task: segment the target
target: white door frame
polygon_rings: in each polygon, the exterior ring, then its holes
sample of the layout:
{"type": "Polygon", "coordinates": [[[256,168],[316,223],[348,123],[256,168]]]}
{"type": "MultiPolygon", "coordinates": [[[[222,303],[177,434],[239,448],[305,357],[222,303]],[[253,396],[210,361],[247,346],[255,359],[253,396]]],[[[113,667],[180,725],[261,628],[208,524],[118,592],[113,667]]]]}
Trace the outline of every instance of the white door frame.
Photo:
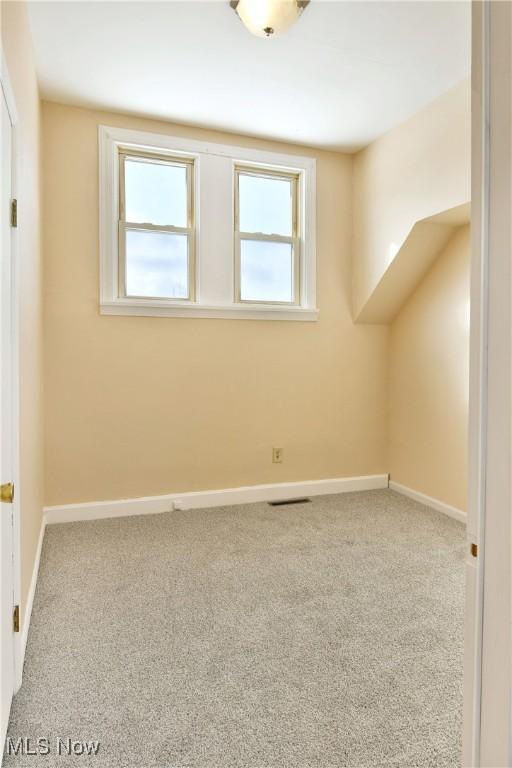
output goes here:
{"type": "MultiPolygon", "coordinates": [[[[11,277],[12,281],[11,303],[13,336],[12,341],[12,369],[13,441],[13,475],[12,480],[15,486],[15,493],[13,507],[13,605],[20,605],[21,593],[21,534],[20,501],[21,493],[20,470],[20,266],[18,256],[18,228],[13,228],[11,241],[12,273],[11,277]]],[[[18,163],[19,159],[18,144],[18,113],[4,53],[0,41],[0,86],[6,101],[12,128],[12,197],[17,198],[18,163]]],[[[22,679],[24,650],[21,643],[22,632],[14,634],[14,694],[19,689],[22,679]]],[[[2,175],[0,167],[0,180],[2,175]]]]}
{"type": "Polygon", "coordinates": [[[512,760],[511,654],[512,470],[512,152],[512,3],[473,1],[472,83],[472,253],[469,477],[468,539],[479,548],[474,552],[469,551],[466,565],[467,585],[464,682],[463,765],[470,768],[511,766],[512,760]]]}

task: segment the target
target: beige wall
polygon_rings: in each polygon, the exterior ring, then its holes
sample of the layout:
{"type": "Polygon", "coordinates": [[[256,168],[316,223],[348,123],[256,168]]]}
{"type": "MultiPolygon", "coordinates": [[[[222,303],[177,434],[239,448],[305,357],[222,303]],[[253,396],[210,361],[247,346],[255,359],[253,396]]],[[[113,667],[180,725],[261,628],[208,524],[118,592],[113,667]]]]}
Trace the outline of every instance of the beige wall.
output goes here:
{"type": "Polygon", "coordinates": [[[410,297],[392,324],[390,331],[389,384],[389,469],[392,480],[445,502],[462,510],[466,510],[469,361],[469,279],[470,259],[469,226],[458,229],[414,293],[410,297]]]}
{"type": "Polygon", "coordinates": [[[354,161],[354,182],[353,297],[354,317],[358,316],[415,223],[420,220],[451,209],[470,201],[470,84],[467,79],[442,95],[406,122],[388,132],[356,155],[354,161]]]}
{"type": "Polygon", "coordinates": [[[45,501],[48,505],[275,482],[386,472],[386,401],[387,327],[352,325],[350,302],[351,192],[351,158],[346,156],[90,110],[43,103],[45,302],[45,461],[45,501]],[[98,310],[98,127],[101,123],[311,155],[317,158],[318,198],[318,304],[321,316],[317,323],[101,316],[98,310]],[[284,461],[280,466],[271,463],[271,446],[283,447],[284,461]]]}
{"type": "Polygon", "coordinates": [[[21,562],[22,566],[21,605],[22,617],[30,583],[41,522],[43,494],[42,426],[42,292],[41,285],[39,165],[40,161],[40,106],[32,52],[32,46],[25,4],[20,2],[1,2],[2,43],[16,103],[19,120],[16,128],[17,154],[17,191],[19,215],[18,240],[18,256],[21,273],[20,296],[21,304],[20,318],[21,432],[20,436],[21,486],[18,490],[21,506],[21,562]]]}

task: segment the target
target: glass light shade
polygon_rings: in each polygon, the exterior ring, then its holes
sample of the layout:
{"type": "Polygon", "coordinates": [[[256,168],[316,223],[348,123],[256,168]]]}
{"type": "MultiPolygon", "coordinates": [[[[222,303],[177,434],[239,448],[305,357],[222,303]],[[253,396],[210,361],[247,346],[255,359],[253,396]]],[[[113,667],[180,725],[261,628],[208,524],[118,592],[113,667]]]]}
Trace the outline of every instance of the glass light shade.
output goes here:
{"type": "Polygon", "coordinates": [[[298,4],[297,0],[240,0],[236,6],[236,11],[247,29],[256,36],[265,37],[283,32],[291,26],[301,14],[303,7],[298,4]]]}

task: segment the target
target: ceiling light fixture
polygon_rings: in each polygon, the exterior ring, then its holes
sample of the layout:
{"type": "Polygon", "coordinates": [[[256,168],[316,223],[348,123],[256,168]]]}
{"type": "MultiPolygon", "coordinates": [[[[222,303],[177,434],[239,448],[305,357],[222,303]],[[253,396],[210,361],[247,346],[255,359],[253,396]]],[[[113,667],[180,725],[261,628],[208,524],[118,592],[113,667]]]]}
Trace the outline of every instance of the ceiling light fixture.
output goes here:
{"type": "Polygon", "coordinates": [[[311,0],[231,0],[230,5],[240,18],[248,30],[253,34],[260,37],[269,37],[285,31],[297,20],[311,0]]]}

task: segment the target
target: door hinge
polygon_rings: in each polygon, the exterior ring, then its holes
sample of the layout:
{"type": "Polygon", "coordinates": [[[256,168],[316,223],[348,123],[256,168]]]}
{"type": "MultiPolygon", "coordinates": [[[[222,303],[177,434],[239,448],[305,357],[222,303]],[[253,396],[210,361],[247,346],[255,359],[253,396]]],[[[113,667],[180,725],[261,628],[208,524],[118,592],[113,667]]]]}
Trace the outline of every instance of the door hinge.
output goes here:
{"type": "Polygon", "coordinates": [[[470,549],[472,557],[477,557],[478,555],[478,547],[476,543],[471,543],[470,549]]]}
{"type": "Polygon", "coordinates": [[[11,202],[11,227],[17,227],[18,225],[18,213],[17,209],[18,207],[18,203],[17,199],[12,199],[11,202]]]}
{"type": "Polygon", "coordinates": [[[20,631],[19,612],[19,605],[15,605],[13,611],[13,630],[16,634],[20,631]]]}

